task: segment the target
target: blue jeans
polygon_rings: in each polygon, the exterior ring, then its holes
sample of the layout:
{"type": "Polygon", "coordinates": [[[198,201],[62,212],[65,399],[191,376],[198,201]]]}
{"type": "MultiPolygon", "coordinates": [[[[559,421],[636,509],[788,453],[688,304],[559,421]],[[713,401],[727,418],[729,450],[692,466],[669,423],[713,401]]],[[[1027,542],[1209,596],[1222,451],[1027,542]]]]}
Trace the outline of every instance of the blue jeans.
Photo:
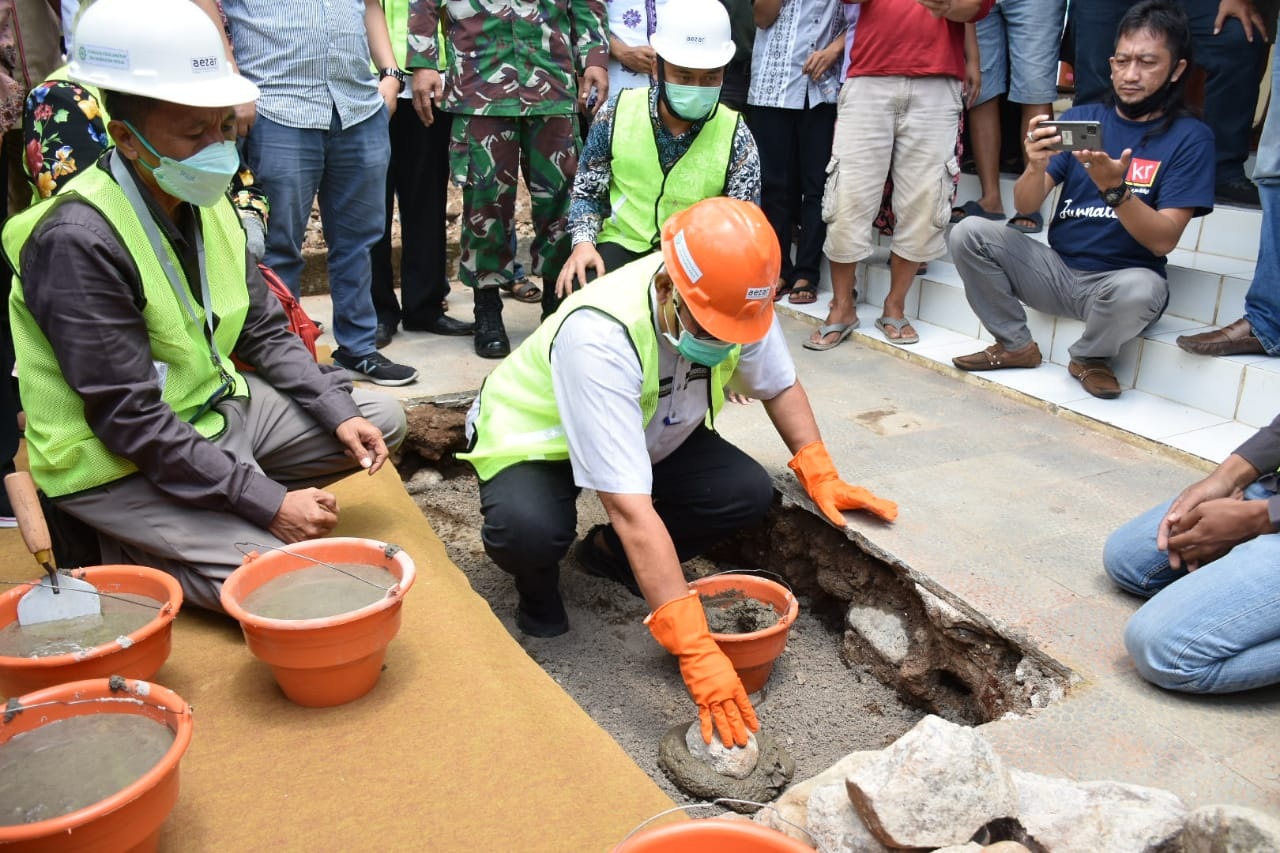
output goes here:
{"type": "Polygon", "coordinates": [[[1272,62],[1272,96],[1259,144],[1253,178],[1258,187],[1263,211],[1259,249],[1254,277],[1245,301],[1245,316],[1269,355],[1280,355],[1280,240],[1275,232],[1280,229],[1280,62],[1272,62]]]}
{"type": "Polygon", "coordinates": [[[264,263],[272,268],[296,295],[300,295],[303,240],[313,201],[318,195],[324,235],[328,248],[328,273],[333,306],[333,336],[342,350],[355,358],[374,353],[377,320],[371,293],[371,249],[382,237],[385,221],[386,170],[390,155],[387,112],[382,107],[372,117],[343,129],[335,111],[328,130],[287,127],[259,115],[245,145],[245,159],[269,198],[271,210],[264,263]]]}
{"type": "MultiPolygon", "coordinates": [[[[1217,155],[1216,182],[1221,183],[1244,178],[1243,165],[1249,154],[1250,133],[1267,46],[1266,41],[1256,35],[1252,44],[1247,40],[1240,20],[1228,18],[1218,36],[1212,33],[1219,0],[1182,0],[1190,22],[1195,64],[1204,68],[1207,75],[1202,119],[1214,132],[1217,155]]],[[[1113,52],[1118,24],[1133,0],[1072,0],[1070,13],[1075,33],[1075,104],[1098,102],[1111,90],[1109,59],[1113,52]]]]}
{"type": "MultiPolygon", "coordinates": [[[[1226,693],[1260,687],[1280,682],[1280,534],[1263,535],[1238,545],[1227,554],[1193,572],[1171,569],[1166,553],[1155,549],[1157,526],[1172,503],[1171,499],[1122,526],[1109,537],[1104,549],[1104,565],[1111,578],[1125,590],[1150,599],[1131,618],[1123,635],[1126,647],[1142,677],[1166,689],[1198,693],[1226,693]]],[[[1276,493],[1256,481],[1245,490],[1245,499],[1266,500],[1276,493]]]]}
{"type": "Polygon", "coordinates": [[[981,66],[980,92],[976,103],[981,104],[1007,92],[1009,101],[1020,104],[1052,103],[1057,97],[1058,60],[1066,9],[1066,0],[1001,0],[976,26],[981,66]]]}

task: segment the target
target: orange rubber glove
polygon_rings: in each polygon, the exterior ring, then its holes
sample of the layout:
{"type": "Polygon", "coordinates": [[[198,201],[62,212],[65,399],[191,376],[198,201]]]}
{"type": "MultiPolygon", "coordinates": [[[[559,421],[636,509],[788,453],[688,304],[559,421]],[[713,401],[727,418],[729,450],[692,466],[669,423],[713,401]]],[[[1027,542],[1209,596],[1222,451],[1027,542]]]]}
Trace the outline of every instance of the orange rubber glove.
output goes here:
{"type": "Polygon", "coordinates": [[[835,525],[842,528],[846,525],[840,510],[866,510],[887,521],[894,522],[899,512],[895,502],[878,497],[865,488],[850,485],[840,479],[832,460],[822,441],[814,441],[801,448],[788,464],[795,473],[808,494],[822,512],[835,525]]]}
{"type": "Polygon", "coordinates": [[[733,666],[711,637],[701,599],[693,589],[687,595],[668,601],[647,617],[645,621],[656,640],[669,652],[678,656],[681,673],[690,694],[698,708],[702,739],[711,744],[713,724],[725,747],[747,745],[748,730],[759,731],[759,724],[753,708],[733,666]]]}

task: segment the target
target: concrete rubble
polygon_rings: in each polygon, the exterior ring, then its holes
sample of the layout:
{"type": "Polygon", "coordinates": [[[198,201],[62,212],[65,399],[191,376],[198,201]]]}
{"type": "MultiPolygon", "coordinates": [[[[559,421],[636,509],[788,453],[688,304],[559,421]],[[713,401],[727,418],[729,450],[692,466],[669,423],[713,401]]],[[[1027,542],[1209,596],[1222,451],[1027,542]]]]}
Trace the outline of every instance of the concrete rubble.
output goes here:
{"type": "Polygon", "coordinates": [[[1100,853],[1280,853],[1280,820],[1249,808],[1213,804],[1191,811],[1178,796],[1160,789],[1111,781],[1076,781],[1033,774],[1007,767],[979,732],[929,715],[896,742],[879,751],[855,751],[820,774],[789,787],[772,806],[757,813],[754,820],[829,853],[883,853],[894,850],[933,850],[948,853],[1100,853]]]}

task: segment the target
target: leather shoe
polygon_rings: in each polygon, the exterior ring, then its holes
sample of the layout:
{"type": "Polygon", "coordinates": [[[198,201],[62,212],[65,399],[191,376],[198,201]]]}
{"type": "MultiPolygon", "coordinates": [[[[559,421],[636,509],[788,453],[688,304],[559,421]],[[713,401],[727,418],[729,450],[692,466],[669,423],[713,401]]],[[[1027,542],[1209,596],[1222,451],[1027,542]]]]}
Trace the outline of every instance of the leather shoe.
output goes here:
{"type": "Polygon", "coordinates": [[[1265,350],[1261,342],[1254,334],[1248,319],[1242,318],[1221,329],[1188,336],[1181,336],[1176,339],[1177,345],[1185,351],[1196,354],[1213,356],[1247,354],[1265,354],[1265,350]]]}
{"type": "Polygon", "coordinates": [[[380,322],[376,324],[375,335],[375,348],[381,349],[390,344],[395,333],[395,325],[380,322]]]}
{"type": "Polygon", "coordinates": [[[1073,359],[1069,363],[1068,368],[1070,375],[1080,381],[1084,389],[1093,396],[1102,399],[1114,399],[1120,397],[1121,389],[1115,374],[1107,364],[1097,361],[1086,362],[1073,359]]]}
{"type": "Polygon", "coordinates": [[[511,351],[509,340],[504,328],[500,314],[493,314],[486,312],[477,312],[474,336],[474,348],[477,355],[483,358],[499,359],[508,356],[511,351]]]}
{"type": "Polygon", "coordinates": [[[960,369],[968,371],[981,371],[1011,368],[1035,368],[1042,363],[1042,355],[1036,343],[1033,341],[1017,350],[1007,350],[999,342],[980,352],[953,358],[953,364],[960,369]]]}
{"type": "Polygon", "coordinates": [[[463,321],[442,314],[425,324],[403,324],[404,330],[426,332],[439,335],[454,336],[462,336],[474,334],[476,324],[463,321]]]}

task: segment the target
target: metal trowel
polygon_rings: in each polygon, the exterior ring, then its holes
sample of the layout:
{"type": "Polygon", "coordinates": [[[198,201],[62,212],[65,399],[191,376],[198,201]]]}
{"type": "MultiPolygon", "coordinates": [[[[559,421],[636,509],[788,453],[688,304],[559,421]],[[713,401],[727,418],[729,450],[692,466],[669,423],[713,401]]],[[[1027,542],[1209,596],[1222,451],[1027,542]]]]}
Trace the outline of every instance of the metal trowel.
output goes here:
{"type": "Polygon", "coordinates": [[[5,475],[5,488],[14,511],[24,542],[47,575],[18,601],[17,614],[20,626],[101,614],[101,602],[98,590],[89,582],[57,572],[53,557],[50,533],[30,474],[24,471],[5,475]]]}

